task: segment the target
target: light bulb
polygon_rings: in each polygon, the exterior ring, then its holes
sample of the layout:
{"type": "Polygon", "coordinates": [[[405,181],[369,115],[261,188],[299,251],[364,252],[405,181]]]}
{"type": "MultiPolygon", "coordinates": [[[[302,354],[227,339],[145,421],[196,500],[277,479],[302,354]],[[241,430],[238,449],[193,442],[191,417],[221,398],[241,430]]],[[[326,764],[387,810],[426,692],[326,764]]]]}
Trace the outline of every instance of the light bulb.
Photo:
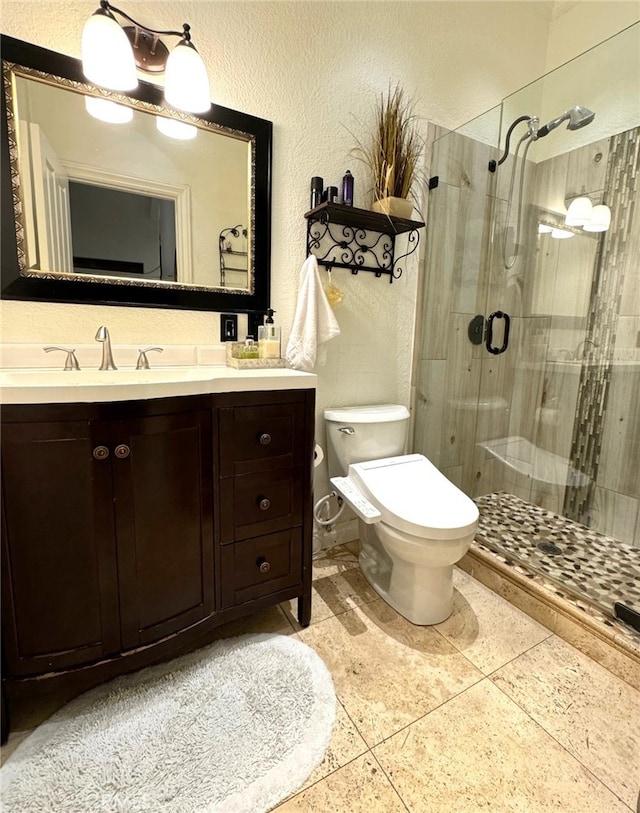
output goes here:
{"type": "Polygon", "coordinates": [[[590,220],[583,225],[583,230],[587,232],[602,232],[609,229],[611,220],[611,211],[607,205],[602,204],[593,207],[590,220]]]}
{"type": "Polygon", "coordinates": [[[159,132],[171,138],[182,140],[189,140],[197,137],[198,128],[194,125],[168,118],[162,117],[156,117],[156,126],[159,132]]]}
{"type": "Polygon", "coordinates": [[[133,117],[133,110],[129,107],[105,99],[86,96],[85,99],[85,106],[88,113],[93,117],[99,120],[107,123],[118,124],[130,122],[133,117]]]}
{"type": "Polygon", "coordinates": [[[591,200],[587,197],[576,197],[571,203],[568,209],[565,219],[565,224],[569,226],[582,226],[590,220],[593,208],[591,200]]]}
{"type": "Polygon", "coordinates": [[[135,89],[138,83],[133,53],[126,35],[111,13],[104,9],[99,9],[86,21],[82,35],[82,56],[83,72],[89,81],[99,86],[113,90],[122,91],[135,89]]]}
{"type": "Polygon", "coordinates": [[[165,69],[165,82],[164,95],[168,104],[175,108],[186,112],[197,113],[203,113],[208,111],[211,106],[209,84],[206,69],[202,59],[190,41],[184,39],[170,52],[165,69]]]}

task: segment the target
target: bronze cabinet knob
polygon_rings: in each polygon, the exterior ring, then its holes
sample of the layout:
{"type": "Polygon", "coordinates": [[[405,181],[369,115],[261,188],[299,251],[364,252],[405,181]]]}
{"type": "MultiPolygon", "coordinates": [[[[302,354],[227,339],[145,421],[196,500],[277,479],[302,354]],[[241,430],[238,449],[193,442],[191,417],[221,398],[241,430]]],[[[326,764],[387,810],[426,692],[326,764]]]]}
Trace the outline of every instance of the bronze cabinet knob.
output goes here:
{"type": "Polygon", "coordinates": [[[125,444],[119,444],[114,451],[115,455],[120,459],[125,459],[130,455],[131,451],[130,447],[125,444]]]}
{"type": "Polygon", "coordinates": [[[272,439],[270,434],[266,433],[262,433],[259,437],[259,440],[260,444],[265,446],[270,444],[272,439]]]}
{"type": "Polygon", "coordinates": [[[270,508],[271,504],[271,502],[268,498],[264,497],[258,497],[258,504],[261,511],[266,511],[270,508]]]}
{"type": "Polygon", "coordinates": [[[95,460],[104,460],[108,458],[109,454],[109,449],[103,445],[99,445],[94,448],[92,454],[95,460]]]}
{"type": "Polygon", "coordinates": [[[264,574],[268,573],[271,567],[270,563],[263,557],[262,557],[257,560],[257,564],[260,572],[264,574]]]}

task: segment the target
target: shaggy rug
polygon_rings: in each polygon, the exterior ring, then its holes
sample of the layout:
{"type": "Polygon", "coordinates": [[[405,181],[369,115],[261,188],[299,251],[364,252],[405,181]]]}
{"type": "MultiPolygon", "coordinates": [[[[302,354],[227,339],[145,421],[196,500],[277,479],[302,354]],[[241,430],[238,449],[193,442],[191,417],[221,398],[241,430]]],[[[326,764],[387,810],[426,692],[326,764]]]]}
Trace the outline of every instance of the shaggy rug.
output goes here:
{"type": "Polygon", "coordinates": [[[77,698],[36,729],[13,753],[1,771],[3,813],[68,813],[258,813],[269,809],[298,788],[321,761],[330,740],[335,715],[336,699],[330,674],[316,652],[298,640],[284,635],[258,634],[224,640],[173,661],[113,680],[77,698]]]}

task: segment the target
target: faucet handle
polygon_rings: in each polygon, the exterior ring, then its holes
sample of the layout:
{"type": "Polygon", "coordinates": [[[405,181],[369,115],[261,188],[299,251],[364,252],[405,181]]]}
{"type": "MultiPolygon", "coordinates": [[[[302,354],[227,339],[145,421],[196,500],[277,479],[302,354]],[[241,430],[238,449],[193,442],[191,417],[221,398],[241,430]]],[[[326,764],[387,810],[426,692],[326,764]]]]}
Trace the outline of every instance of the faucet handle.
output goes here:
{"type": "Polygon", "coordinates": [[[151,346],[143,349],[139,349],[139,355],[136,366],[136,369],[151,369],[146,354],[151,351],[163,352],[163,348],[156,346],[151,346]]]}
{"type": "Polygon", "coordinates": [[[52,351],[57,350],[67,353],[65,361],[64,370],[81,370],[77,359],[75,355],[75,349],[72,349],[60,346],[47,346],[42,349],[48,353],[52,351]]]}

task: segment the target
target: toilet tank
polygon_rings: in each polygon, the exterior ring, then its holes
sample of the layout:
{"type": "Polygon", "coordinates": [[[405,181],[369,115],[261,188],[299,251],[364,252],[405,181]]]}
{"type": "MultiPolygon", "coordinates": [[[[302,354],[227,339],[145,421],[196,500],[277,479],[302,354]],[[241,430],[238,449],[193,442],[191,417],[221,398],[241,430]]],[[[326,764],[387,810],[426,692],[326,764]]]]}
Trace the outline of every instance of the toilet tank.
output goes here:
{"type": "Polygon", "coordinates": [[[325,410],[324,414],[327,434],[327,452],[329,476],[346,476],[349,464],[404,454],[408,430],[409,412],[406,407],[399,405],[371,405],[334,408],[325,410]]]}

